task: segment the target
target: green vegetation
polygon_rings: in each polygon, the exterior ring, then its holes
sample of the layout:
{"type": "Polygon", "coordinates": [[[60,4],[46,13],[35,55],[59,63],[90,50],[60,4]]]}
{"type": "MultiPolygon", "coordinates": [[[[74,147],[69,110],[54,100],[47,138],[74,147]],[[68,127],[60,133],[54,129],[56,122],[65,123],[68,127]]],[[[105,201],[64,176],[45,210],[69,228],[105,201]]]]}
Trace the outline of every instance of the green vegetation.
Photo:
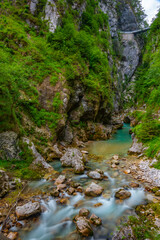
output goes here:
{"type": "MultiPolygon", "coordinates": [[[[141,141],[143,143],[146,148],[145,153],[147,157],[152,158],[156,156],[159,153],[160,149],[160,122],[158,118],[154,115],[152,109],[151,111],[150,109],[145,112],[143,111],[135,111],[133,115],[135,118],[137,122],[137,124],[134,128],[133,131],[136,135],[140,142],[141,141]]],[[[158,163],[153,166],[160,169],[160,161],[158,163]]],[[[160,160],[159,157],[158,158],[157,156],[158,160],[160,160]]]]}
{"type": "Polygon", "coordinates": [[[160,239],[160,234],[157,234],[158,230],[158,226],[155,225],[155,217],[158,217],[160,214],[160,204],[158,203],[149,203],[151,204],[137,206],[136,211],[136,212],[138,215],[138,217],[132,216],[129,217],[129,224],[131,225],[134,235],[135,236],[137,240],[151,239],[158,240],[160,239]]]}
{"type": "MultiPolygon", "coordinates": [[[[98,2],[93,1],[87,1],[86,11],[82,15],[82,22],[79,30],[79,13],[71,8],[72,1],[68,1],[65,14],[63,10],[65,3],[59,0],[57,4],[62,20],[61,24],[53,34],[49,32],[45,21],[42,21],[43,11],[46,1],[41,1],[34,16],[30,13],[27,1],[17,1],[12,4],[11,1],[3,0],[0,4],[0,52],[1,56],[0,63],[0,113],[1,123],[0,127],[1,131],[10,130],[15,129],[23,134],[27,134],[23,126],[23,114],[27,115],[35,125],[39,127],[48,125],[53,134],[62,115],[59,112],[62,104],[60,92],[57,92],[53,100],[52,109],[46,110],[39,101],[39,95],[38,86],[49,76],[50,82],[53,86],[62,78],[66,79],[69,87],[73,87],[73,82],[78,79],[86,86],[87,91],[102,95],[102,98],[106,99],[111,107],[112,105],[113,92],[112,89],[112,75],[115,75],[109,67],[108,58],[108,54],[113,54],[110,38],[107,15],[99,9],[98,2]],[[30,25],[25,22],[30,21],[30,25]]],[[[77,2],[79,5],[82,1],[77,2]]]]}
{"type": "Polygon", "coordinates": [[[137,101],[138,99],[139,104],[145,104],[155,110],[155,111],[159,109],[160,103],[160,50],[160,13],[158,13],[157,17],[153,23],[152,23],[150,32],[148,37],[143,56],[142,63],[137,72],[136,91],[137,95],[136,96],[137,101]]]}
{"type": "Polygon", "coordinates": [[[21,160],[14,159],[8,160],[4,160],[0,159],[0,168],[5,169],[5,170],[10,172],[14,177],[31,180],[32,179],[39,179],[42,177],[43,173],[41,166],[31,167],[31,163],[32,163],[34,158],[33,157],[32,152],[28,147],[27,143],[19,142],[19,145],[22,151],[19,154],[21,160]]]}
{"type": "MultiPolygon", "coordinates": [[[[156,156],[160,151],[160,117],[158,113],[160,109],[160,11],[157,15],[157,17],[151,26],[151,29],[147,38],[146,45],[144,49],[143,55],[142,62],[136,74],[136,87],[135,91],[136,93],[135,100],[138,106],[139,107],[145,105],[146,106],[145,111],[137,112],[135,114],[138,124],[133,131],[137,134],[138,139],[144,143],[148,149],[146,151],[146,155],[152,158],[156,156]]],[[[158,163],[153,166],[160,169],[160,158],[158,163]]]]}
{"type": "Polygon", "coordinates": [[[160,239],[158,235],[157,237],[155,226],[148,218],[145,217],[147,216],[141,216],[141,219],[136,218],[138,217],[130,216],[129,221],[132,227],[133,231],[133,232],[137,240],[153,239],[156,240],[160,239]]]}

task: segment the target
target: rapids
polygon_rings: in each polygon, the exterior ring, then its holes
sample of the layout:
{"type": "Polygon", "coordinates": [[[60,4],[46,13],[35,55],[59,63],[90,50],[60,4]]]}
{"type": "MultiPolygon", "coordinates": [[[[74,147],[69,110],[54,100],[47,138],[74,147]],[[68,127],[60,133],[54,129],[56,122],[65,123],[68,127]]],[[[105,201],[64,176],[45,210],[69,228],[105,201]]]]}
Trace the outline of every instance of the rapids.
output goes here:
{"type": "MultiPolygon", "coordinates": [[[[98,168],[104,171],[106,176],[108,176],[108,180],[99,181],[98,184],[104,187],[104,191],[101,196],[93,198],[85,197],[83,193],[79,193],[75,196],[69,196],[65,191],[64,195],[70,197],[68,205],[59,205],[53,197],[49,197],[48,201],[41,200],[41,204],[45,211],[41,214],[40,221],[34,224],[32,230],[29,232],[22,232],[20,237],[24,240],[47,240],[72,239],[69,234],[75,230],[75,225],[72,221],[72,219],[79,211],[83,207],[89,209],[91,213],[94,213],[102,219],[102,226],[94,229],[94,236],[87,239],[94,240],[101,240],[112,239],[113,233],[120,224],[126,222],[128,216],[135,214],[134,208],[145,201],[145,194],[142,187],[135,189],[130,188],[131,196],[130,198],[122,202],[115,199],[114,194],[119,188],[129,183],[132,179],[130,177],[115,169],[111,169],[109,164],[107,164],[107,160],[111,158],[114,154],[118,154],[121,157],[125,157],[132,141],[129,132],[130,125],[124,124],[123,129],[117,131],[111,139],[106,141],[99,141],[90,143],[88,147],[90,153],[96,155],[101,155],[103,159],[98,161],[94,158],[87,163],[87,167],[94,169],[98,168]],[[98,203],[102,204],[98,207],[93,206],[98,203]]],[[[72,178],[75,181],[80,183],[83,188],[93,181],[93,179],[89,179],[85,171],[85,173],[81,175],[73,175],[72,178]]],[[[50,184],[44,180],[37,182],[33,182],[30,184],[30,188],[41,188],[50,184]]],[[[63,171],[59,161],[55,161],[52,165],[59,172],[63,171]]]]}

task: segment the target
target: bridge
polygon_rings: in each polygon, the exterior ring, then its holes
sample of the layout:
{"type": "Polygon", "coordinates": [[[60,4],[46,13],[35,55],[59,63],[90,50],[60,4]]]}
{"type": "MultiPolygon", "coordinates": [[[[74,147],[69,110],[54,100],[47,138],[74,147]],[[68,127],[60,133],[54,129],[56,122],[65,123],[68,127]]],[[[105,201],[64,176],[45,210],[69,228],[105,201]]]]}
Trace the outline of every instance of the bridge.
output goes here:
{"type": "Polygon", "coordinates": [[[134,35],[142,33],[147,31],[151,29],[150,28],[146,28],[144,29],[137,30],[131,31],[125,31],[127,32],[123,31],[121,31],[118,33],[125,34],[134,34],[134,35]]]}

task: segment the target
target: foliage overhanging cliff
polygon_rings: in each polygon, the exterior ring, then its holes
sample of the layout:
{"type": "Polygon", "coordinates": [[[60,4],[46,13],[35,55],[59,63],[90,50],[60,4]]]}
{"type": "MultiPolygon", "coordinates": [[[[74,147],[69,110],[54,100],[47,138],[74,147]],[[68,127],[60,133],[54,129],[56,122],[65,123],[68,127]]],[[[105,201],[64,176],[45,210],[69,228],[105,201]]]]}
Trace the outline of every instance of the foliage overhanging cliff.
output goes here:
{"type": "Polygon", "coordinates": [[[112,115],[123,107],[121,98],[126,79],[131,78],[134,73],[139,61],[140,47],[137,39],[124,39],[119,36],[118,30],[135,30],[141,26],[144,15],[139,0],[131,1],[118,0],[114,1],[97,1],[93,0],[65,1],[61,0],[55,1],[51,0],[35,1],[15,1],[3,0],[0,4],[0,20],[1,24],[0,31],[0,42],[1,62],[0,66],[1,96],[0,106],[1,124],[1,131],[10,130],[15,130],[21,134],[34,136],[38,142],[41,137],[45,144],[46,138],[55,139],[58,134],[59,139],[64,139],[71,143],[73,138],[73,127],[79,127],[84,128],[89,121],[106,124],[110,124],[112,115]],[[133,57],[128,56],[129,51],[133,57]]]}

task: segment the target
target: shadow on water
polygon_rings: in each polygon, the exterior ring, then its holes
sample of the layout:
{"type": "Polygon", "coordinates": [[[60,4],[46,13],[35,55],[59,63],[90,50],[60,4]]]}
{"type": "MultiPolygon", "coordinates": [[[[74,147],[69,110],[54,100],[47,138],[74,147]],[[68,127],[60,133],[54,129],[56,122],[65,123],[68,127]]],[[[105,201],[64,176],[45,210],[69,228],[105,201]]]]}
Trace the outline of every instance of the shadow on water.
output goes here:
{"type": "MultiPolygon", "coordinates": [[[[102,141],[92,142],[89,147],[90,153],[103,156],[102,160],[97,162],[95,159],[89,161],[88,166],[92,169],[99,168],[104,171],[106,176],[108,176],[108,180],[97,182],[105,189],[101,196],[94,198],[85,197],[83,193],[79,193],[75,196],[68,196],[66,192],[64,192],[64,196],[69,197],[69,204],[63,206],[57,203],[55,198],[49,197],[48,202],[41,201],[41,204],[45,210],[41,216],[40,222],[35,226],[34,226],[32,231],[21,235],[22,240],[67,240],[71,238],[69,234],[75,230],[75,226],[72,221],[73,216],[77,214],[82,207],[89,209],[91,213],[94,213],[101,218],[103,223],[102,226],[94,229],[94,236],[87,239],[92,240],[100,240],[112,239],[112,234],[119,225],[126,220],[128,215],[134,215],[134,207],[144,202],[145,198],[145,194],[143,188],[129,189],[131,193],[131,197],[123,202],[117,201],[114,196],[116,190],[124,185],[128,184],[131,179],[127,176],[114,169],[111,169],[106,162],[112,155],[117,154],[121,155],[122,157],[126,155],[132,141],[129,132],[129,125],[124,124],[123,129],[117,131],[111,139],[107,141],[102,141]],[[94,207],[98,203],[100,207],[94,207]]],[[[87,177],[87,172],[83,173],[85,174],[73,176],[73,179],[78,182],[85,188],[94,180],[87,177]]],[[[63,169],[57,160],[52,166],[61,173],[63,169]]],[[[42,180],[35,186],[37,187],[44,183],[42,180]]]]}

